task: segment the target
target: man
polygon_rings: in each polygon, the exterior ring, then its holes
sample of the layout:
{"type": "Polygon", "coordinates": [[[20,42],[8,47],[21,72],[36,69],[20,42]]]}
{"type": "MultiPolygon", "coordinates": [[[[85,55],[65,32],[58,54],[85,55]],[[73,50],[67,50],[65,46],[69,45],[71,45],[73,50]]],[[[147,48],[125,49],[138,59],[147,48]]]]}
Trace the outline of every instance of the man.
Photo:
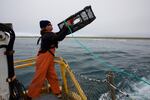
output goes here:
{"type": "Polygon", "coordinates": [[[53,28],[50,22],[51,21],[46,20],[42,20],[40,21],[41,35],[41,46],[39,51],[37,55],[36,62],[36,69],[35,74],[31,83],[28,90],[28,94],[29,98],[36,98],[40,96],[41,89],[44,83],[45,79],[47,79],[51,87],[51,89],[54,95],[55,95],[59,98],[61,98],[61,91],[59,87],[59,84],[57,76],[54,65],[54,61],[55,49],[58,48],[58,41],[62,41],[66,36],[68,29],[65,25],[63,28],[63,29],[56,33],[52,32],[53,28]]]}

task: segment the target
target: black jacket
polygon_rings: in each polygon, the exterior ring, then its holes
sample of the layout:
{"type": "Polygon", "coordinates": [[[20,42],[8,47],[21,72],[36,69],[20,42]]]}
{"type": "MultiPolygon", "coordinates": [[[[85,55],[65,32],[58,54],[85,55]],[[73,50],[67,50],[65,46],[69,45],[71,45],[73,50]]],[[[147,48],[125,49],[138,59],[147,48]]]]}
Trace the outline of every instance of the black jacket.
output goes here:
{"type": "Polygon", "coordinates": [[[58,48],[58,42],[63,40],[66,36],[66,34],[68,30],[67,28],[63,28],[62,30],[56,33],[51,32],[47,32],[41,31],[42,36],[41,37],[41,43],[40,52],[45,52],[52,48],[58,48]]]}

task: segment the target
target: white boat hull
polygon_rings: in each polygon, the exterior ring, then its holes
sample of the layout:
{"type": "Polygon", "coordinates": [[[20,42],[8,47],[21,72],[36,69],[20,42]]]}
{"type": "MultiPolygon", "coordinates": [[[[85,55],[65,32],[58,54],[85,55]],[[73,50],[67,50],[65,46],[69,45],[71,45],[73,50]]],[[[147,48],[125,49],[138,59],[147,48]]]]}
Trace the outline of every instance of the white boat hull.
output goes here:
{"type": "MultiPolygon", "coordinates": [[[[8,78],[8,69],[7,58],[5,54],[4,54],[6,50],[6,48],[0,48],[0,100],[9,100],[10,93],[9,92],[9,85],[7,81],[6,83],[6,79],[8,78]]],[[[2,39],[2,36],[4,36],[4,33],[1,31],[0,32],[1,38],[0,45],[7,45],[9,41],[9,36],[7,35],[6,34],[4,39],[4,37],[2,39]]]]}

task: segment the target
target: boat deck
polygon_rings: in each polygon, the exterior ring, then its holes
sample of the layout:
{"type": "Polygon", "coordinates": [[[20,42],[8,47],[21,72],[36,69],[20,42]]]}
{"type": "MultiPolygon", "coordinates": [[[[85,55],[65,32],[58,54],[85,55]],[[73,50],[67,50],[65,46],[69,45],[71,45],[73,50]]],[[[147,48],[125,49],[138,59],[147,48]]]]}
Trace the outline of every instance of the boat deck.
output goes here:
{"type": "Polygon", "coordinates": [[[33,100],[61,100],[63,99],[58,99],[55,95],[51,94],[44,94],[39,97],[40,98],[32,99],[33,100]]]}

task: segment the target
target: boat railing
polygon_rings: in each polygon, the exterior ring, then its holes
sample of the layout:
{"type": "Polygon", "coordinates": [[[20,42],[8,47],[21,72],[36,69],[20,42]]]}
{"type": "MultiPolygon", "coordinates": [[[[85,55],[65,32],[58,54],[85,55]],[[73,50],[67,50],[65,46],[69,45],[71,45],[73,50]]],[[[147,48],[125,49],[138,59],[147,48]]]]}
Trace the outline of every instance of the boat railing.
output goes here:
{"type": "MultiPolygon", "coordinates": [[[[74,73],[73,72],[67,62],[61,57],[55,57],[55,63],[60,65],[60,69],[62,80],[62,86],[63,98],[66,100],[87,100],[87,98],[79,83],[75,77],[74,73]],[[75,89],[78,91],[73,91],[69,88],[68,84],[67,80],[68,82],[67,76],[69,76],[72,82],[75,87],[75,89]]],[[[14,61],[15,67],[17,69],[25,68],[31,66],[33,66],[35,63],[35,57],[31,58],[23,60],[18,60],[14,61]]]]}

